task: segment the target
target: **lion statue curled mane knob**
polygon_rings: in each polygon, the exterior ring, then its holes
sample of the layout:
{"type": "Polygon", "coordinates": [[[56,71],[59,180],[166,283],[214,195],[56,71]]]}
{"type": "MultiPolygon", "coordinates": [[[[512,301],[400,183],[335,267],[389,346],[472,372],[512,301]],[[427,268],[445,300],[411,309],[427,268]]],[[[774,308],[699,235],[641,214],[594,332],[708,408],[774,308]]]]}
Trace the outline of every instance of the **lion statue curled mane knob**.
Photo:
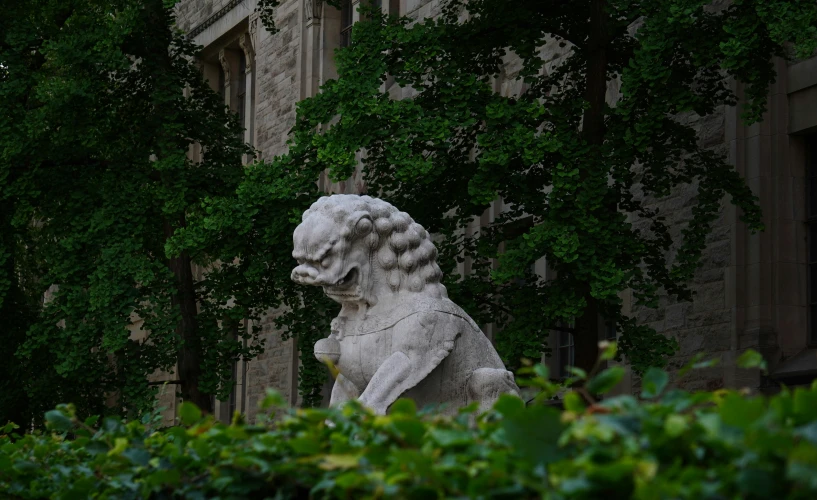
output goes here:
{"type": "Polygon", "coordinates": [[[322,287],[326,295],[341,305],[340,314],[332,321],[331,334],[314,345],[317,359],[332,361],[339,372],[331,392],[330,405],[334,406],[355,398],[379,414],[385,414],[390,405],[401,396],[413,399],[419,407],[434,405],[446,413],[455,413],[458,408],[478,401],[481,412],[488,409],[502,393],[519,394],[518,388],[489,340],[471,318],[447,297],[446,289],[441,283],[442,272],[436,262],[437,250],[426,230],[409,216],[385,201],[367,196],[333,195],[320,198],[303,215],[301,224],[295,229],[293,256],[299,263],[290,276],[297,283],[322,287]]]}

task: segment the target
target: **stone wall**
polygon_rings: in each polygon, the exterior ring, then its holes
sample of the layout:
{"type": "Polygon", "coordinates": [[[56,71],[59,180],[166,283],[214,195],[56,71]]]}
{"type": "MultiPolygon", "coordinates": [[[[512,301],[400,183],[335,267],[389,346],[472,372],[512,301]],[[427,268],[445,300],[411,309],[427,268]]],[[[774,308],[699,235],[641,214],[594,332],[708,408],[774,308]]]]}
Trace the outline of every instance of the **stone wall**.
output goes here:
{"type": "Polygon", "coordinates": [[[292,405],[297,404],[297,357],[293,351],[295,343],[291,340],[282,341],[280,332],[275,329],[273,322],[274,312],[270,311],[269,315],[262,319],[262,337],[265,341],[265,351],[247,364],[246,373],[245,412],[250,421],[253,421],[258,409],[258,402],[265,396],[267,388],[273,388],[279,391],[292,405]]]}
{"type": "Polygon", "coordinates": [[[413,19],[420,20],[428,18],[432,18],[440,15],[443,1],[439,0],[401,0],[401,13],[405,13],[405,15],[413,19]]]}
{"type": "Polygon", "coordinates": [[[177,25],[183,31],[188,32],[198,27],[211,16],[222,9],[234,4],[240,3],[240,0],[188,0],[178,2],[175,7],[176,11],[177,25]]]}
{"type": "MultiPolygon", "coordinates": [[[[732,262],[732,218],[735,212],[728,201],[724,200],[721,215],[714,223],[702,256],[702,261],[690,284],[694,297],[692,302],[678,302],[665,296],[661,297],[658,309],[634,306],[631,311],[641,324],[647,324],[659,332],[676,339],[680,349],[669,361],[668,368],[672,372],[685,365],[697,354],[703,353],[709,358],[732,359],[731,348],[732,310],[726,303],[727,272],[732,262]]],[[[680,240],[682,231],[692,216],[692,209],[696,203],[697,184],[679,186],[668,198],[645,200],[648,209],[658,209],[667,219],[672,237],[676,242],[680,240]]],[[[698,130],[701,145],[728,157],[728,150],[725,140],[726,114],[728,110],[722,106],[711,115],[703,117],[691,116],[685,120],[698,130]]],[[[700,389],[715,389],[724,387],[728,363],[722,363],[713,368],[694,371],[678,382],[680,386],[693,390],[700,389]]]]}
{"type": "Polygon", "coordinates": [[[300,9],[298,0],[284,0],[275,12],[275,24],[279,31],[276,35],[271,35],[259,25],[258,46],[256,50],[256,80],[257,90],[256,113],[256,147],[261,153],[263,159],[284,153],[287,134],[295,122],[295,105],[299,98],[299,72],[298,63],[300,47],[300,31],[302,24],[299,19],[300,9]]]}
{"type": "MultiPolygon", "coordinates": [[[[274,35],[269,34],[259,22],[257,27],[254,74],[255,82],[255,146],[264,160],[286,152],[287,133],[295,123],[295,104],[299,98],[298,65],[301,23],[299,19],[300,9],[300,0],[284,0],[275,12],[275,25],[279,31],[274,35]]],[[[255,417],[258,401],[264,397],[267,388],[273,388],[279,391],[293,404],[297,403],[297,358],[292,340],[282,341],[280,332],[275,329],[273,323],[275,312],[271,311],[262,320],[262,336],[265,342],[265,352],[247,364],[246,371],[245,411],[251,422],[255,417]]]]}

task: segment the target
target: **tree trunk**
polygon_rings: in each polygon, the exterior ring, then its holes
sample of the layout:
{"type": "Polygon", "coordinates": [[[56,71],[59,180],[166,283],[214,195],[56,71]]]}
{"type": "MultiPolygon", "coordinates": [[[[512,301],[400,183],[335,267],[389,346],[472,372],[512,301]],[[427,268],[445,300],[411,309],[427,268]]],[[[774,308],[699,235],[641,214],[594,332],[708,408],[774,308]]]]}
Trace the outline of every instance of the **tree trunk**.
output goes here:
{"type": "MultiPolygon", "coordinates": [[[[199,379],[201,372],[201,345],[197,323],[197,306],[193,280],[190,255],[185,251],[179,256],[171,258],[168,264],[176,279],[177,291],[173,304],[178,306],[181,314],[181,319],[177,328],[177,332],[182,340],[182,344],[178,355],[177,368],[182,398],[197,405],[202,410],[212,412],[211,396],[199,390],[199,379]]],[[[171,237],[175,228],[169,220],[164,221],[165,238],[171,237]]],[[[179,227],[184,227],[186,222],[183,214],[178,220],[179,227]]]]}
{"type": "Polygon", "coordinates": [[[30,418],[31,408],[25,389],[26,376],[21,368],[23,366],[16,354],[18,347],[25,341],[27,328],[34,319],[24,292],[21,288],[15,264],[15,230],[11,223],[11,216],[14,212],[14,204],[10,201],[6,200],[0,203],[0,252],[4,250],[9,253],[4,260],[0,257],[0,279],[5,279],[11,282],[5,290],[0,290],[0,316],[3,320],[2,327],[2,343],[0,347],[3,363],[0,367],[0,423],[11,421],[23,426],[26,432],[31,423],[30,418]]]}
{"type": "MultiPolygon", "coordinates": [[[[603,144],[605,136],[605,114],[607,83],[609,36],[608,15],[606,8],[606,0],[591,0],[589,21],[590,29],[586,50],[587,57],[585,98],[589,105],[583,115],[581,135],[587,143],[594,147],[591,161],[602,161],[598,156],[598,147],[603,144]]],[[[575,348],[575,366],[589,371],[595,364],[598,357],[598,345],[600,321],[598,304],[591,294],[589,284],[584,284],[581,291],[588,305],[580,317],[576,318],[574,340],[575,348]]],[[[589,175],[585,169],[581,169],[584,176],[589,175]]]]}

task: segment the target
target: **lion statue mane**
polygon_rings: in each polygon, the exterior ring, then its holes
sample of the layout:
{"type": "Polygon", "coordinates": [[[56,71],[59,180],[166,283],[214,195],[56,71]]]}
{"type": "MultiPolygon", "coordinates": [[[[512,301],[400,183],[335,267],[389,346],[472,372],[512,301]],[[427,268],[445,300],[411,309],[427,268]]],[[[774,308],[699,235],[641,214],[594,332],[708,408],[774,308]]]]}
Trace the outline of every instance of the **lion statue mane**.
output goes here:
{"type": "Polygon", "coordinates": [[[307,225],[310,218],[318,216],[330,218],[340,227],[339,236],[351,243],[358,239],[362,239],[361,243],[374,252],[378,263],[388,272],[388,283],[394,291],[404,290],[427,293],[438,298],[447,297],[446,289],[441,283],[442,273],[436,262],[437,250],[426,230],[406,213],[398,210],[392,205],[382,200],[368,196],[344,195],[335,195],[320,198],[302,216],[303,223],[307,225]]]}

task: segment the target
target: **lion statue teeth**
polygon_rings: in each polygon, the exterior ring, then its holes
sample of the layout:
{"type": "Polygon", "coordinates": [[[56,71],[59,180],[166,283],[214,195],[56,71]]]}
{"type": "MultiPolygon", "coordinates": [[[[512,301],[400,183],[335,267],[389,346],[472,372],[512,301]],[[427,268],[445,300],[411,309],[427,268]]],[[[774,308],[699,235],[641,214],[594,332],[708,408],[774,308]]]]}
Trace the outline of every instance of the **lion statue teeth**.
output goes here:
{"type": "Polygon", "coordinates": [[[441,283],[442,273],[436,262],[437,251],[427,231],[410,217],[385,201],[367,196],[333,195],[319,199],[303,215],[301,224],[295,229],[293,255],[298,264],[290,276],[297,283],[322,287],[326,295],[341,305],[340,313],[332,322],[331,334],[315,344],[315,356],[322,361],[331,361],[339,372],[331,392],[330,405],[334,406],[355,398],[379,414],[385,414],[390,405],[401,396],[411,398],[420,406],[438,405],[443,412],[449,413],[477,401],[481,411],[487,410],[502,393],[519,394],[513,375],[506,369],[491,343],[472,319],[447,297],[446,289],[441,283]]]}

